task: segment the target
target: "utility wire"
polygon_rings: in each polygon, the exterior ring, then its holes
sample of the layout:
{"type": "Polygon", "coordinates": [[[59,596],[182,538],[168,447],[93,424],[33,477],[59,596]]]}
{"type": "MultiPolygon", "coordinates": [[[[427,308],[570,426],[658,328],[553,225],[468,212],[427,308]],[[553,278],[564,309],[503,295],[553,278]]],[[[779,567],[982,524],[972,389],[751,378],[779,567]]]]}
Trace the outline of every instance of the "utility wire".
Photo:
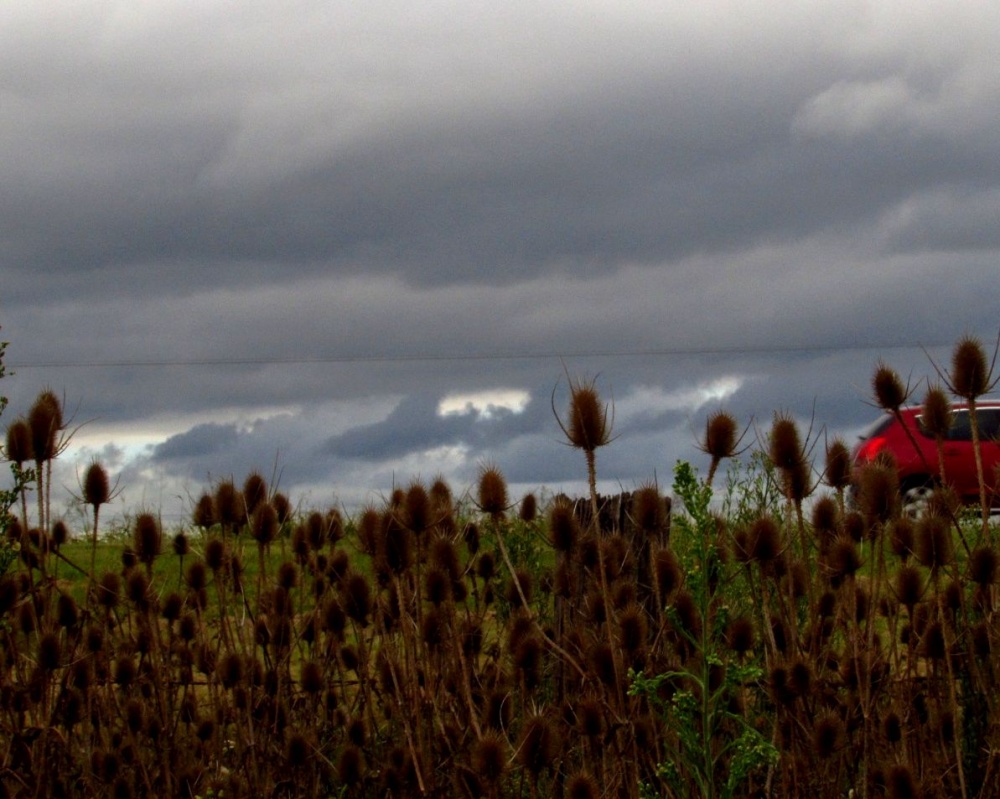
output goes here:
{"type": "Polygon", "coordinates": [[[447,354],[383,354],[233,358],[207,358],[119,359],[80,361],[30,361],[9,363],[10,369],[131,368],[209,367],[230,366],[309,365],[320,364],[448,362],[538,360],[602,357],[663,357],[693,355],[756,355],[900,350],[949,346],[949,344],[897,344],[817,345],[714,347],[688,347],[647,349],[556,351],[543,352],[447,354]]]}

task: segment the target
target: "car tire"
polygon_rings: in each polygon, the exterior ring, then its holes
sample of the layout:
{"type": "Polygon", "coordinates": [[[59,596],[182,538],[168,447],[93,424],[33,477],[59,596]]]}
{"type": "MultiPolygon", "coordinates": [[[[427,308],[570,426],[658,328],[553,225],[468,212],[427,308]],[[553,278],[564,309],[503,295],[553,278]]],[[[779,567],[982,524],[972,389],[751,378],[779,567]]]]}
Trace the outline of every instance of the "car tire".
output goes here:
{"type": "Polygon", "coordinates": [[[910,479],[901,486],[900,492],[901,496],[901,510],[904,515],[913,518],[918,518],[924,515],[930,504],[936,489],[934,481],[928,478],[910,479]]]}

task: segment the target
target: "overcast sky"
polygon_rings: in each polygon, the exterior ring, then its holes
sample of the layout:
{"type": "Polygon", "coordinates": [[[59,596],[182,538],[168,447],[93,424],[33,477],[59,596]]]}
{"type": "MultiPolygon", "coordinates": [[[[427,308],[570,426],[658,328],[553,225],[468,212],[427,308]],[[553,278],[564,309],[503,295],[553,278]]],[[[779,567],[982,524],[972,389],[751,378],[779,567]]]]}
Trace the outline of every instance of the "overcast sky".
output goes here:
{"type": "Polygon", "coordinates": [[[966,332],[993,344],[1000,326],[1000,5],[987,2],[519,2],[81,2],[53,4],[5,3],[0,10],[0,337],[9,341],[6,427],[47,386],[62,394],[78,428],[59,474],[62,487],[75,491],[75,473],[99,456],[122,483],[119,511],[142,503],[172,520],[187,517],[194,498],[220,478],[281,473],[279,488],[305,507],[357,506],[414,480],[446,476],[458,494],[473,484],[479,464],[496,463],[520,492],[579,487],[586,476],[583,458],[563,444],[550,404],[565,409],[567,379],[592,379],[615,406],[616,441],[597,456],[603,486],[631,488],[654,477],[667,486],[677,458],[701,461],[694,444],[709,411],[723,406],[764,432],[778,409],[833,435],[852,435],[873,417],[866,400],[872,368],[881,357],[917,384],[966,332]]]}

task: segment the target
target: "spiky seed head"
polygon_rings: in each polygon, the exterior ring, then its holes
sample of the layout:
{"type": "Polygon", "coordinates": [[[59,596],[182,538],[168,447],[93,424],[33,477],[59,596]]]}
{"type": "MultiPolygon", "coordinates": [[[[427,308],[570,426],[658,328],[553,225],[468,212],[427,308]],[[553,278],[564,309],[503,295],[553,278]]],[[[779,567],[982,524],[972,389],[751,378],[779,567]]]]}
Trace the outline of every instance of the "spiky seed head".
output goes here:
{"type": "Polygon", "coordinates": [[[86,504],[96,509],[109,501],[110,493],[109,479],[106,471],[101,463],[93,461],[86,471],[83,483],[83,496],[86,504]]]}
{"type": "Polygon", "coordinates": [[[602,403],[594,381],[586,381],[570,382],[570,392],[569,419],[564,429],[570,445],[586,452],[592,452],[608,443],[611,438],[611,428],[608,417],[608,407],[602,403]]]}
{"type": "Polygon", "coordinates": [[[696,640],[700,637],[701,632],[702,620],[694,598],[688,590],[684,589],[675,594],[674,605],[678,622],[683,630],[690,636],[696,640]]]}
{"type": "Polygon", "coordinates": [[[450,581],[454,582],[460,579],[462,571],[459,562],[457,547],[451,540],[444,538],[439,538],[431,545],[431,562],[445,573],[450,581]]]}
{"type": "Polygon", "coordinates": [[[398,513],[390,508],[383,514],[380,529],[381,545],[378,551],[390,571],[396,574],[401,574],[413,563],[413,552],[414,534],[401,523],[398,513]]]}
{"type": "Polygon", "coordinates": [[[444,478],[439,476],[432,482],[429,492],[431,503],[438,513],[443,514],[449,513],[452,509],[453,503],[451,490],[444,478]]]}
{"type": "Polygon", "coordinates": [[[667,502],[653,482],[641,486],[633,493],[630,512],[632,522],[638,530],[648,537],[659,537],[664,535],[669,527],[669,512],[667,502]]]}
{"type": "Polygon", "coordinates": [[[51,543],[54,549],[58,549],[69,540],[69,529],[65,522],[60,519],[55,522],[52,527],[51,539],[51,543]]]}
{"type": "Polygon", "coordinates": [[[201,495],[195,506],[192,515],[192,520],[195,526],[205,530],[209,529],[217,522],[214,499],[207,493],[201,495]]]}
{"type": "Polygon", "coordinates": [[[62,652],[59,636],[56,633],[50,632],[42,635],[38,643],[38,665],[45,672],[53,672],[57,670],[61,664],[62,652]]]}
{"type": "Polygon", "coordinates": [[[151,564],[160,554],[162,547],[162,536],[159,522],[153,514],[143,512],[136,517],[133,539],[133,544],[139,561],[145,564],[151,564]]]}
{"type": "Polygon", "coordinates": [[[486,513],[496,519],[501,518],[509,505],[506,481],[498,467],[494,465],[485,465],[480,468],[478,486],[478,493],[479,507],[486,513]]]}
{"type": "Polygon", "coordinates": [[[707,417],[705,435],[701,448],[706,453],[716,462],[724,459],[733,457],[736,453],[738,438],[738,427],[735,417],[723,410],[719,410],[712,413],[707,417]]]}
{"type": "Polygon", "coordinates": [[[594,777],[587,772],[580,771],[573,774],[569,779],[566,786],[566,793],[567,799],[597,799],[600,795],[600,789],[594,777]]]}
{"type": "Polygon", "coordinates": [[[796,423],[790,416],[776,412],[770,434],[769,449],[769,456],[776,467],[783,470],[794,468],[802,459],[802,447],[796,423]]]}
{"type": "Polygon", "coordinates": [[[897,473],[894,466],[879,462],[871,462],[860,469],[858,500],[861,512],[869,526],[886,522],[898,515],[899,507],[899,485],[897,473]]]}
{"type": "Polygon", "coordinates": [[[307,739],[303,733],[297,731],[288,735],[286,743],[286,758],[290,766],[294,768],[303,766],[309,758],[311,748],[307,739]]]}
{"type": "Polygon", "coordinates": [[[972,552],[969,562],[969,576],[972,581],[984,589],[996,582],[998,563],[996,551],[993,547],[984,544],[978,547],[972,552]]]}
{"type": "Polygon", "coordinates": [[[300,675],[300,684],[304,692],[311,695],[316,694],[325,687],[322,670],[318,663],[313,660],[308,660],[302,664],[300,675]]]}
{"type": "Polygon", "coordinates": [[[950,402],[943,388],[938,385],[932,385],[928,389],[924,399],[920,420],[920,424],[924,430],[936,439],[945,440],[953,424],[953,415],[950,402]]]}
{"type": "Polygon", "coordinates": [[[950,375],[950,386],[957,396],[972,402],[989,391],[991,376],[985,352],[979,340],[970,336],[964,336],[955,346],[952,356],[952,367],[950,375]]]}
{"type": "Polygon", "coordinates": [[[824,479],[827,484],[836,490],[846,489],[851,484],[851,456],[847,445],[840,439],[834,439],[829,445],[826,450],[824,474],[824,479]]]}
{"type": "Polygon", "coordinates": [[[426,600],[436,607],[451,598],[451,588],[452,582],[445,571],[439,567],[435,566],[428,570],[424,579],[424,593],[426,600]]]}
{"type": "Polygon", "coordinates": [[[273,505],[265,501],[256,506],[252,516],[251,529],[251,535],[258,544],[263,547],[268,545],[276,538],[279,528],[279,523],[277,513],[273,505]]]}
{"type": "Polygon", "coordinates": [[[820,718],[813,727],[813,745],[818,757],[822,759],[828,759],[834,755],[840,747],[844,731],[841,719],[833,714],[829,714],[820,718]]]}
{"type": "Polygon", "coordinates": [[[744,654],[752,649],[754,645],[754,632],[752,620],[745,616],[740,616],[731,620],[728,627],[726,635],[727,643],[730,649],[739,654],[744,654]]]}
{"type": "Polygon", "coordinates": [[[58,445],[57,441],[59,432],[63,426],[63,417],[61,404],[57,396],[51,390],[47,389],[40,393],[29,411],[27,419],[31,434],[31,443],[34,460],[39,463],[52,460],[56,456],[58,445]]]}
{"type": "Polygon", "coordinates": [[[528,493],[522,498],[519,509],[519,516],[520,520],[526,523],[530,523],[534,521],[537,516],[538,509],[536,496],[532,493],[528,493]]]}
{"type": "Polygon", "coordinates": [[[551,507],[548,520],[549,540],[556,552],[564,554],[571,552],[579,538],[580,533],[579,524],[573,511],[572,506],[568,501],[556,501],[551,507]]]}
{"type": "Polygon", "coordinates": [[[78,606],[73,597],[67,594],[60,593],[57,602],[57,621],[59,625],[65,628],[73,628],[78,624],[80,615],[78,606]]]}
{"type": "Polygon", "coordinates": [[[525,769],[536,778],[540,775],[542,771],[551,765],[557,753],[558,747],[557,734],[550,720],[542,715],[532,715],[524,725],[518,750],[518,760],[525,769]]]}
{"type": "Polygon", "coordinates": [[[779,557],[782,549],[781,529],[777,521],[768,514],[757,518],[751,525],[748,532],[748,540],[749,552],[752,559],[760,563],[770,562],[779,557]]]}
{"type": "Polygon", "coordinates": [[[782,484],[785,496],[800,504],[811,493],[813,485],[810,465],[801,458],[796,464],[789,468],[782,470],[782,484]]]}
{"type": "Polygon", "coordinates": [[[127,655],[122,655],[116,661],[114,669],[114,679],[117,684],[123,686],[131,685],[134,681],[137,675],[137,671],[135,663],[131,657],[127,655]]]}
{"type": "Polygon", "coordinates": [[[918,569],[910,564],[904,564],[897,571],[895,579],[895,591],[900,603],[907,608],[912,617],[913,607],[919,603],[923,596],[925,588],[923,579],[918,569]]]}
{"type": "Polygon", "coordinates": [[[247,517],[252,517],[257,508],[267,501],[267,485],[265,480],[261,474],[256,471],[252,471],[244,480],[242,493],[244,504],[244,511],[247,517]]]}
{"type": "Polygon", "coordinates": [[[239,524],[243,518],[243,498],[231,480],[224,480],[217,485],[214,498],[216,518],[220,524],[229,527],[233,527],[239,524]]]}
{"type": "Polygon", "coordinates": [[[425,532],[432,522],[432,512],[430,499],[424,486],[418,481],[414,481],[407,489],[403,506],[403,522],[408,529],[418,535],[425,532]]]}
{"type": "Polygon", "coordinates": [[[854,541],[841,535],[831,547],[827,562],[831,575],[831,579],[837,584],[854,575],[862,566],[861,559],[854,541]]]}
{"type": "Polygon", "coordinates": [[[947,521],[941,517],[930,515],[924,515],[918,522],[916,556],[921,564],[932,569],[939,569],[950,564],[952,557],[952,544],[950,528],[947,521]]]}
{"type": "Polygon", "coordinates": [[[886,778],[886,796],[890,799],[918,799],[921,795],[914,777],[909,767],[904,764],[896,764],[890,768],[886,778]]]}
{"type": "Polygon", "coordinates": [[[339,758],[337,765],[337,776],[340,783],[349,787],[355,785],[361,781],[364,772],[363,763],[363,758],[360,750],[355,746],[351,745],[344,748],[339,758]]]}
{"type": "Polygon", "coordinates": [[[99,604],[108,609],[113,608],[118,604],[121,587],[121,578],[117,573],[111,572],[106,572],[100,579],[97,587],[96,594],[99,604]]]}
{"type": "Polygon", "coordinates": [[[366,625],[368,621],[368,616],[371,610],[371,590],[365,575],[356,573],[349,576],[345,585],[345,610],[350,618],[362,625],[366,625]]]}
{"type": "Polygon", "coordinates": [[[5,457],[19,466],[34,460],[32,445],[31,429],[26,419],[17,419],[7,427],[6,438],[5,457]]]}
{"type": "Polygon", "coordinates": [[[682,572],[678,559],[671,549],[665,547],[656,550],[652,558],[653,573],[657,595],[661,605],[665,604],[674,591],[680,586],[682,579],[682,572]]]}
{"type": "Polygon", "coordinates": [[[648,625],[645,611],[637,604],[631,604],[622,609],[618,616],[618,641],[623,650],[628,653],[633,654],[646,644],[648,625]]]}
{"type": "Polygon", "coordinates": [[[497,785],[506,770],[507,753],[504,740],[495,730],[488,730],[478,742],[473,746],[472,759],[473,768],[480,777],[490,785],[497,785]]]}
{"type": "Polygon", "coordinates": [[[489,581],[495,576],[496,570],[496,566],[495,559],[491,552],[484,552],[478,557],[476,571],[479,578],[485,582],[489,581]]]}
{"type": "Polygon", "coordinates": [[[872,381],[872,389],[875,400],[878,406],[883,409],[891,412],[898,411],[906,402],[908,393],[896,371],[880,360],[876,366],[872,381]]]}

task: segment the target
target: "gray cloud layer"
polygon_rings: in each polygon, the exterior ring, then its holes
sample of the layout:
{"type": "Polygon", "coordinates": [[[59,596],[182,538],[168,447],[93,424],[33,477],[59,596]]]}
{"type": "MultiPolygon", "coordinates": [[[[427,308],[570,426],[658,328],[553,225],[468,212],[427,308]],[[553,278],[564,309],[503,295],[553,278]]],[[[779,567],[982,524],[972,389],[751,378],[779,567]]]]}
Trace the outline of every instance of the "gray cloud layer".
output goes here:
{"type": "MultiPolygon", "coordinates": [[[[497,9],[448,3],[339,5],[303,3],[77,5],[40,15],[25,7],[0,10],[4,161],[0,163],[1,321],[18,374],[3,387],[20,413],[42,385],[52,385],[121,452],[123,474],[194,485],[283,459],[285,487],[340,496],[363,494],[362,482],[443,468],[468,481],[483,458],[494,458],[523,485],[579,478],[572,454],[559,444],[547,397],[563,374],[598,374],[618,398],[643,396],[640,386],[676,393],[727,374],[743,380],[727,402],[749,419],[782,407],[848,432],[866,421],[866,378],[879,354],[917,376],[934,372],[917,345],[944,345],[966,332],[995,337],[1000,151],[995,122],[1000,96],[994,53],[1000,10],[939,3],[820,3],[797,9],[766,4],[507,4],[497,9]],[[437,403],[450,392],[524,389],[532,398],[524,412],[493,419],[438,416],[437,403]],[[122,442],[151,419],[139,450],[122,442]],[[653,350],[703,354],[640,356],[653,350]]],[[[626,482],[669,470],[675,457],[695,457],[690,441],[706,406],[685,407],[624,421],[606,477],[626,482]]]]}

